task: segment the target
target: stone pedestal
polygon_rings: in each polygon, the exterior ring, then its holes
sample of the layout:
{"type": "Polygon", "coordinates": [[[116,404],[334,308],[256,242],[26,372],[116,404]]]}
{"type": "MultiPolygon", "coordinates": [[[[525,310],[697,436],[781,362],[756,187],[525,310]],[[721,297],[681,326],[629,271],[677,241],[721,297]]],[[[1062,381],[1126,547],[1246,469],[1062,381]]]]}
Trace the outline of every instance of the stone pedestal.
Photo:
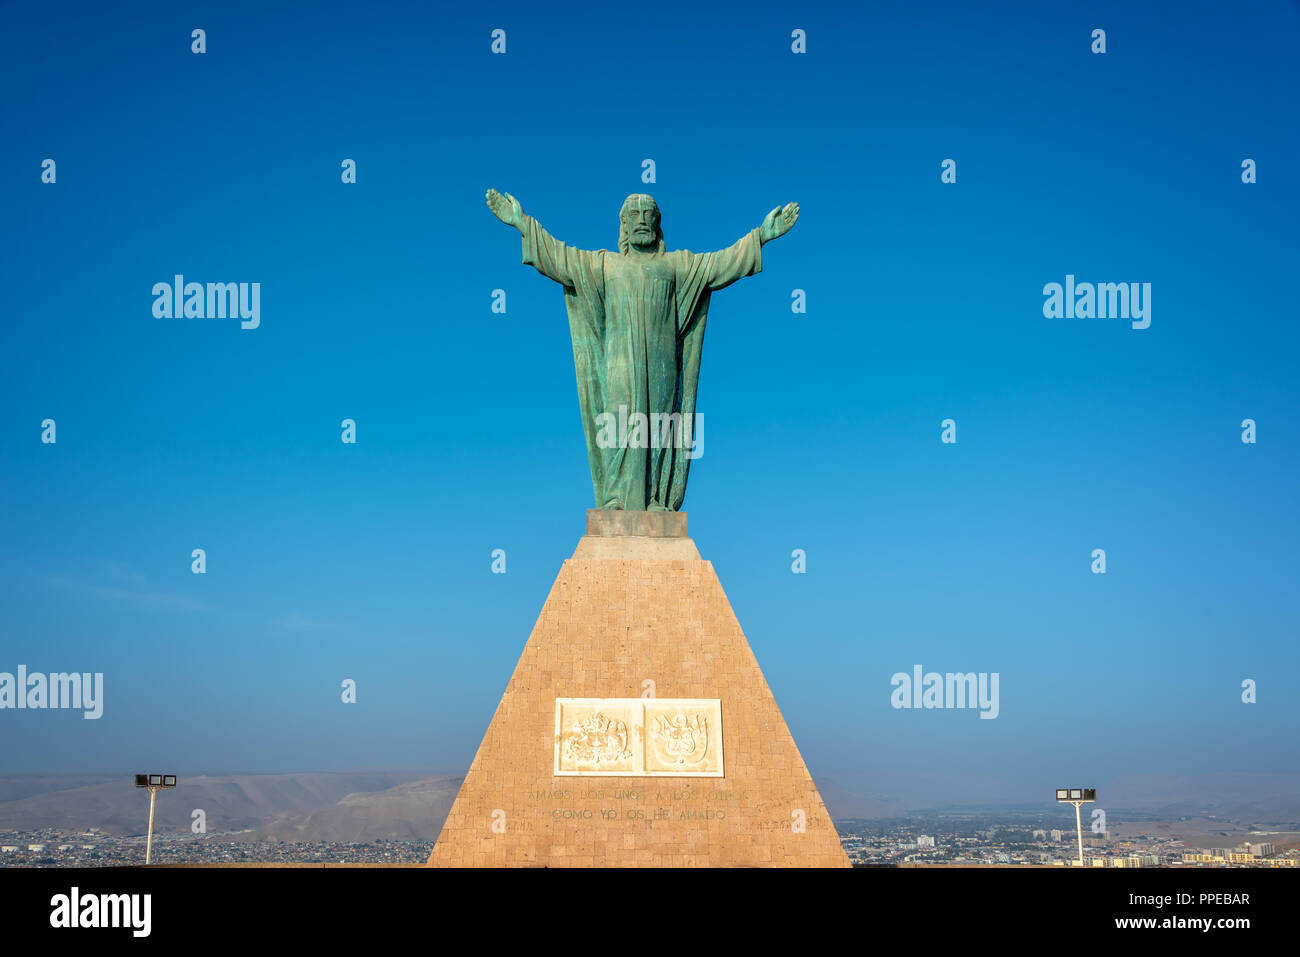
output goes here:
{"type": "Polygon", "coordinates": [[[703,560],[686,531],[686,513],[589,511],[586,533],[560,571],[430,857],[430,866],[849,866],[836,832],[710,562],[703,560]]]}
{"type": "Polygon", "coordinates": [[[687,512],[603,510],[587,510],[587,533],[581,538],[573,556],[574,560],[700,560],[701,556],[693,542],[687,535],[687,512]]]}

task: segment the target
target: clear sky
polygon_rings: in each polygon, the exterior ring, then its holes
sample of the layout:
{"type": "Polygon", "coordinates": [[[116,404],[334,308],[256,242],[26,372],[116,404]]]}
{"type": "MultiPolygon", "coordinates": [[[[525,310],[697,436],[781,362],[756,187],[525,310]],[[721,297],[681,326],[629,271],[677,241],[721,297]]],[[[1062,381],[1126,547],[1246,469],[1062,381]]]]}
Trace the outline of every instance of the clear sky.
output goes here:
{"type": "Polygon", "coordinates": [[[669,248],[716,249],[732,244],[777,204],[800,202],[799,224],[763,251],[763,272],[714,295],[698,395],[706,439],[685,499],[694,539],[715,567],[813,774],[880,795],[1091,785],[1122,774],[1295,769],[1300,736],[1296,345],[1300,15],[1295,4],[971,4],[567,5],[562,16],[536,4],[7,3],[0,4],[0,263],[0,670],[103,672],[104,715],[0,710],[0,771],[240,771],[416,766],[467,768],[562,561],[572,553],[592,500],[561,289],[520,263],[520,237],[487,212],[485,189],[508,190],[559,239],[588,248],[615,248],[619,205],[633,191],[656,196],[669,248]],[[180,273],[192,281],[260,282],[260,324],[154,317],[152,287],[180,273]],[[892,674],[927,670],[999,673],[1000,714],[891,708],[892,674]],[[1043,286],[1077,281],[1151,283],[1151,322],[1045,318],[1043,286]],[[192,549],[206,549],[207,574],[191,574],[192,549]],[[357,704],[340,702],[342,679],[357,681],[357,704]],[[506,55],[491,54],[492,29],[506,30],[506,55]],[[340,442],[342,419],[357,421],[357,443],[340,442]],[[957,444],[939,441],[943,419],[956,420],[957,444]],[[1242,680],[1257,681],[1258,703],[1242,704],[1242,680]],[[1093,549],[1106,549],[1107,574],[1091,573],[1093,549]],[[495,548],[507,551],[507,574],[490,573],[495,548]],[[791,573],[792,550],[806,550],[807,574],[791,573]],[[191,53],[192,29],[206,30],[206,54],[191,53]],[[507,314],[490,311],[495,288],[507,290],[507,314]],[[1243,418],[1257,421],[1257,443],[1241,442],[1243,418]],[[806,290],[807,313],[791,312],[792,289],[806,290]],[[940,182],[943,160],[956,160],[957,183],[940,182]],[[791,52],[793,29],[806,30],[807,53],[791,52]],[[1091,53],[1093,29],[1106,30],[1106,53],[1091,53]]]}

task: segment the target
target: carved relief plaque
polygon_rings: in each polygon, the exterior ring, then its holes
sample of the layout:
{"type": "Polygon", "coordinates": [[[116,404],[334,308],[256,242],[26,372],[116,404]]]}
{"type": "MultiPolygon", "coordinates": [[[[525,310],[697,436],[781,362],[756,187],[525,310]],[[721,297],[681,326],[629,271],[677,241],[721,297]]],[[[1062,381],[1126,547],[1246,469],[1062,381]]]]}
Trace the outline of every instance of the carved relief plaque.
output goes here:
{"type": "Polygon", "coordinates": [[[554,769],[555,775],[724,777],[721,708],[720,699],[592,698],[556,698],[554,769]]]}

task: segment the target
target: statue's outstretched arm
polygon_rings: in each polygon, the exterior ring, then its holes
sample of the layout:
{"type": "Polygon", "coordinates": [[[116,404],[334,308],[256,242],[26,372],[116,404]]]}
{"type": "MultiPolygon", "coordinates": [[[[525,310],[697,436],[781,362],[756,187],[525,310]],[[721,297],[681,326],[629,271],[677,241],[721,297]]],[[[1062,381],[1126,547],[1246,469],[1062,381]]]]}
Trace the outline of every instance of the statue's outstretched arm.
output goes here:
{"type": "Polygon", "coordinates": [[[544,275],[566,286],[576,286],[580,274],[592,278],[597,272],[590,252],[570,246],[555,238],[533,218],[524,213],[518,201],[510,194],[489,189],[486,195],[488,206],[497,218],[519,230],[523,240],[523,262],[536,268],[544,275]]]}
{"type": "Polygon", "coordinates": [[[499,220],[518,229],[522,232],[524,214],[520,203],[511,194],[499,192],[495,189],[489,188],[486,194],[486,200],[490,210],[499,220]]]}
{"type": "Polygon", "coordinates": [[[788,232],[798,219],[799,207],[797,203],[789,203],[782,207],[778,206],[768,213],[761,224],[728,248],[691,258],[704,270],[703,277],[708,288],[715,291],[726,287],[740,279],[761,272],[761,249],[763,244],[788,232]]]}
{"type": "Polygon", "coordinates": [[[778,206],[768,213],[761,226],[760,242],[764,243],[780,237],[790,230],[797,221],[799,213],[799,207],[797,203],[791,202],[782,207],[778,206]]]}

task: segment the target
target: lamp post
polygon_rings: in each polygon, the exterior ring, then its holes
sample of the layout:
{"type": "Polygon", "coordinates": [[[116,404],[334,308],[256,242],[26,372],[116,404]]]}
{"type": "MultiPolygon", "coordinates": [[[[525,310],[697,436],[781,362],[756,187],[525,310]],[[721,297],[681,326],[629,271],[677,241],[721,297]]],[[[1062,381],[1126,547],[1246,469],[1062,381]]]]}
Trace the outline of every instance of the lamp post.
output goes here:
{"type": "Polygon", "coordinates": [[[1096,802],[1096,788],[1081,789],[1077,788],[1068,788],[1055,790],[1057,803],[1068,803],[1074,805],[1076,812],[1076,821],[1078,844],[1078,863],[1081,868],[1084,863],[1082,839],[1081,814],[1082,803],[1096,802]]]}
{"type": "Polygon", "coordinates": [[[150,793],[150,807],[146,853],[146,865],[150,864],[155,803],[156,795],[159,790],[175,788],[177,783],[177,775],[145,774],[135,774],[135,787],[148,789],[150,793]]]}

